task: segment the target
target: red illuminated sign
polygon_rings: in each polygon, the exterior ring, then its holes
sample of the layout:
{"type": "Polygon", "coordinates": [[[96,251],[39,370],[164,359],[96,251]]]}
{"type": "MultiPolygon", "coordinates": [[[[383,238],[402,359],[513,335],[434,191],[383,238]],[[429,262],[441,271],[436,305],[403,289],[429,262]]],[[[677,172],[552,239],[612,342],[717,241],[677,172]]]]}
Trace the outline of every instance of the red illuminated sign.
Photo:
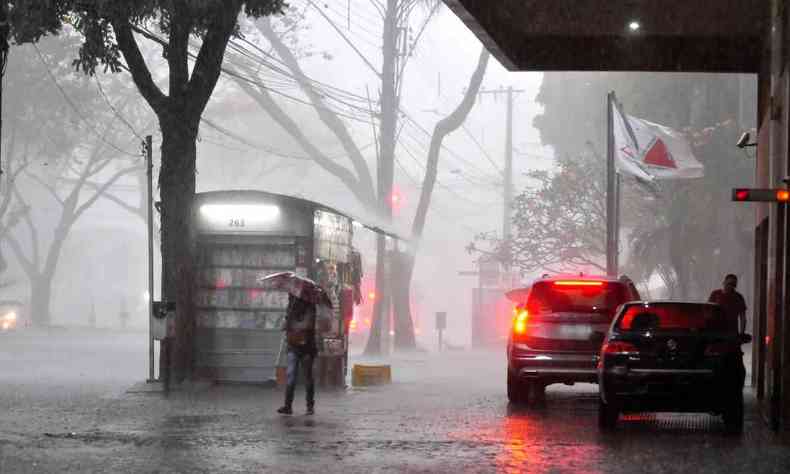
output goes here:
{"type": "Polygon", "coordinates": [[[779,188],[734,188],[732,194],[732,200],[738,202],[774,202],[787,203],[790,199],[790,190],[779,188]]]}

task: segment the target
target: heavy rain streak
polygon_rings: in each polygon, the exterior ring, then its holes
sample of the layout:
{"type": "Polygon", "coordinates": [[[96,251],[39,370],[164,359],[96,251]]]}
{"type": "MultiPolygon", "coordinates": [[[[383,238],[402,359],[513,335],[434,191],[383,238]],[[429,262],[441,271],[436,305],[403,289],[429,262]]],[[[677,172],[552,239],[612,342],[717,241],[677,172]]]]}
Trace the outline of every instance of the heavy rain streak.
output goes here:
{"type": "Polygon", "coordinates": [[[781,0],[684,1],[262,0],[31,1],[0,4],[0,473],[165,472],[472,472],[477,473],[790,472],[790,313],[787,308],[788,214],[788,13],[781,0]]]}

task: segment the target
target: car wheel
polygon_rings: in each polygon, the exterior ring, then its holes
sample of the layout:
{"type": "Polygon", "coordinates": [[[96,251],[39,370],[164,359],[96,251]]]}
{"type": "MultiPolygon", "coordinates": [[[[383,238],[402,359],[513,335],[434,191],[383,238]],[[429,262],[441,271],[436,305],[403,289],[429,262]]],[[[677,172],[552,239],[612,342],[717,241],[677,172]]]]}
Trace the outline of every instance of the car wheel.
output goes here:
{"type": "Polygon", "coordinates": [[[733,396],[728,404],[725,408],[723,414],[723,419],[727,432],[733,434],[739,434],[743,432],[744,418],[743,393],[740,391],[733,396]]]}
{"type": "Polygon", "coordinates": [[[610,403],[606,403],[599,396],[598,419],[599,427],[604,430],[611,430],[615,428],[619,417],[619,410],[616,405],[610,399],[610,403]]]}
{"type": "Polygon", "coordinates": [[[507,381],[507,391],[508,399],[511,404],[524,404],[528,403],[529,385],[515,377],[508,372],[507,381]]]}

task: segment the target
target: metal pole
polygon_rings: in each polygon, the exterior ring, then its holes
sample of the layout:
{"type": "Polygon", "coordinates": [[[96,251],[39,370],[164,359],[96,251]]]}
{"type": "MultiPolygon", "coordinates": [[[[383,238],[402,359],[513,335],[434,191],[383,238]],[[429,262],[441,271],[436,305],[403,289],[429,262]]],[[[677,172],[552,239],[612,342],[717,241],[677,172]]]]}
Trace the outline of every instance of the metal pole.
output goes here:
{"type": "Polygon", "coordinates": [[[607,174],[606,211],[607,220],[606,235],[606,269],[607,275],[616,276],[618,271],[617,266],[616,211],[617,204],[616,187],[616,176],[614,158],[613,108],[614,102],[614,92],[608,92],[606,104],[607,110],[607,157],[606,170],[607,174]]]}
{"type": "MultiPolygon", "coordinates": [[[[7,1],[2,1],[0,4],[0,137],[2,133],[2,106],[3,84],[3,80],[7,64],[9,48],[8,39],[10,28],[8,21],[9,6],[7,1]]],[[[0,161],[0,175],[3,175],[2,161],[0,161]]]]}
{"type": "Polygon", "coordinates": [[[617,275],[619,271],[619,235],[620,229],[621,207],[621,175],[615,171],[615,206],[614,229],[614,274],[617,275]]]}
{"type": "Polygon", "coordinates": [[[503,221],[503,239],[507,244],[508,253],[504,266],[505,270],[509,272],[510,264],[510,248],[509,239],[511,235],[511,218],[513,191],[512,169],[513,153],[513,89],[512,86],[507,88],[507,106],[506,129],[505,159],[504,178],[504,198],[503,221]]]}
{"type": "Polygon", "coordinates": [[[154,275],[153,236],[153,189],[152,136],[148,135],[145,139],[146,167],[147,181],[147,222],[148,244],[148,304],[149,326],[149,381],[154,381],[154,350],[153,327],[154,275]]]}
{"type": "Polygon", "coordinates": [[[478,330],[477,339],[480,345],[484,345],[483,334],[482,328],[484,327],[485,322],[483,312],[484,307],[483,304],[483,267],[482,258],[479,261],[477,274],[478,280],[476,312],[477,310],[477,322],[476,329],[478,330]]]}

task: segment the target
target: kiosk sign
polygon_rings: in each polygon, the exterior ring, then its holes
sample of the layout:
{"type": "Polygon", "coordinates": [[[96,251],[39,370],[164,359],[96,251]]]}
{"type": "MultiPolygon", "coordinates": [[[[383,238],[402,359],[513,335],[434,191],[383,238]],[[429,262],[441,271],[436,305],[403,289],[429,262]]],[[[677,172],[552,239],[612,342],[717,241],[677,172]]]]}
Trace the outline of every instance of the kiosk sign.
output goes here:
{"type": "Polygon", "coordinates": [[[281,215],[279,206],[272,204],[224,204],[206,203],[199,208],[201,217],[209,227],[216,230],[257,232],[268,231],[281,215]]]}

